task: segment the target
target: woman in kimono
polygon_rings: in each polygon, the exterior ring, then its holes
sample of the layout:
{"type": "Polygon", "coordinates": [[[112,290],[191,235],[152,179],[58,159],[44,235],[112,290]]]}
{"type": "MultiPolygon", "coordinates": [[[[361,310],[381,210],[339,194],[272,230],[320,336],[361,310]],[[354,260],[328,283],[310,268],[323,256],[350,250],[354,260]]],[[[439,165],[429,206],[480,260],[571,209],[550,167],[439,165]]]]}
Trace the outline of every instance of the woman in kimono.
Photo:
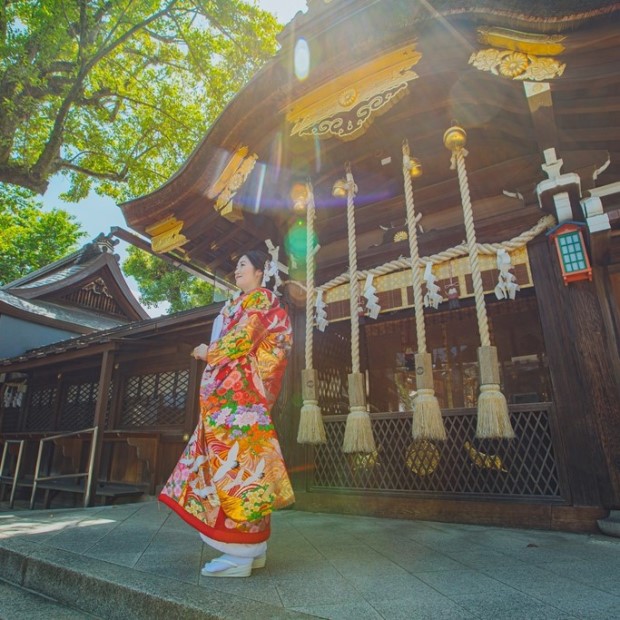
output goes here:
{"type": "Polygon", "coordinates": [[[274,294],[262,286],[267,265],[267,254],[251,250],[239,259],[235,272],[235,281],[243,293],[224,307],[218,318],[221,330],[219,334],[215,333],[209,346],[202,344],[193,350],[194,357],[205,360],[207,365],[202,378],[200,394],[200,420],[174,471],[158,498],[199,532],[203,541],[224,554],[205,565],[200,574],[212,577],[247,577],[253,569],[265,566],[266,542],[270,534],[270,512],[293,504],[294,496],[270,413],[279,392],[292,339],[290,321],[274,294]]]}

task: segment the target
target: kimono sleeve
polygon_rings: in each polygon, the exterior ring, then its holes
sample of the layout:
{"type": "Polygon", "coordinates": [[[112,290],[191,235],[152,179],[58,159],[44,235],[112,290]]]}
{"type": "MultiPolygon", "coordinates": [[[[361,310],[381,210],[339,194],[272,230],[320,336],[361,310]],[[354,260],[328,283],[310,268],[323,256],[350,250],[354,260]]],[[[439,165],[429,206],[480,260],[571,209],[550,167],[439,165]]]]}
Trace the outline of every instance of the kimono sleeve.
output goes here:
{"type": "Polygon", "coordinates": [[[257,347],[268,332],[267,323],[267,315],[272,306],[267,294],[261,291],[256,291],[248,296],[243,305],[244,313],[239,322],[235,325],[224,335],[209,346],[206,357],[207,363],[211,366],[219,366],[249,354],[257,347]]]}

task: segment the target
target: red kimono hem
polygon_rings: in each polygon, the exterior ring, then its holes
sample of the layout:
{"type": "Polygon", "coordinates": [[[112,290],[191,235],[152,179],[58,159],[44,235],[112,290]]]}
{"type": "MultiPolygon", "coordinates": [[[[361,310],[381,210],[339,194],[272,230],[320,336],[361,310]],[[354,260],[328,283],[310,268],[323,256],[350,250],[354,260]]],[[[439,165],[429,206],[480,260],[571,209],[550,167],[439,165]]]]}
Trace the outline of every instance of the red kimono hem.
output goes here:
{"type": "Polygon", "coordinates": [[[260,532],[248,533],[250,532],[238,532],[224,529],[224,521],[225,517],[224,513],[220,509],[216,522],[215,527],[210,527],[188,512],[174,500],[170,497],[162,493],[158,496],[158,500],[170,508],[189,525],[201,533],[217,541],[226,543],[249,544],[254,544],[266,541],[270,536],[270,526],[260,532]]]}

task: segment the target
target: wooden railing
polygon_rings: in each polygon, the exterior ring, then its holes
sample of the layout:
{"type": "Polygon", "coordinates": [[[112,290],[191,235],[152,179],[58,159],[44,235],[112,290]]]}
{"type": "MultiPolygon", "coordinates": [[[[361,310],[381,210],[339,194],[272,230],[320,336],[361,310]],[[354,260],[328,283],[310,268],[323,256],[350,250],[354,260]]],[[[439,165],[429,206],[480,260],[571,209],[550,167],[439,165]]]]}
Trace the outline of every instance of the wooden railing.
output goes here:
{"type": "MultiPolygon", "coordinates": [[[[87,429],[53,435],[41,438],[39,448],[32,487],[30,503],[30,509],[34,509],[37,488],[42,484],[48,491],[53,490],[83,493],[84,497],[84,508],[89,505],[92,485],[94,458],[98,429],[95,427],[87,429]],[[85,438],[90,438],[90,448],[85,472],[78,471],[66,474],[53,474],[41,475],[41,466],[46,442],[52,442],[56,445],[64,445],[75,452],[76,448],[76,442],[66,441],[74,438],[81,440],[85,438]],[[81,489],[77,482],[85,479],[85,483],[81,489]]],[[[77,448],[81,448],[81,441],[77,444],[77,448]]]]}
{"type": "Polygon", "coordinates": [[[6,489],[10,488],[10,508],[14,506],[16,491],[20,488],[30,488],[30,509],[35,507],[38,491],[45,491],[44,505],[48,509],[54,496],[61,492],[83,495],[83,506],[89,506],[96,496],[103,497],[105,501],[155,492],[160,437],[159,433],[124,431],[106,431],[102,438],[103,454],[98,473],[94,468],[98,429],[92,428],[53,434],[29,433],[0,437],[4,445],[0,471],[1,499],[4,499],[6,489]]]}
{"type": "Polygon", "coordinates": [[[5,489],[9,484],[11,488],[9,503],[9,507],[13,509],[15,494],[17,487],[17,482],[20,476],[25,443],[25,439],[5,439],[3,447],[2,456],[0,464],[0,501],[4,500],[5,489]],[[17,450],[15,465],[13,469],[5,474],[5,467],[9,466],[9,462],[12,456],[11,451],[12,448],[17,450]]]}

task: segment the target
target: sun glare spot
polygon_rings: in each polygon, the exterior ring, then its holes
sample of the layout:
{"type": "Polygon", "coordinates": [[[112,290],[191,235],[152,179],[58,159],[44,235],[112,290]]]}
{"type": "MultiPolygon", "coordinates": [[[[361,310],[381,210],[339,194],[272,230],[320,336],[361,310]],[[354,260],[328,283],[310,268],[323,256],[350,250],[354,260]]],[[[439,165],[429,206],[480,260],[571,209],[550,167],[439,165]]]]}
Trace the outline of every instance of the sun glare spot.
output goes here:
{"type": "Polygon", "coordinates": [[[277,132],[274,137],[271,147],[271,159],[273,171],[273,181],[277,180],[279,176],[281,168],[283,152],[282,139],[282,134],[279,132],[277,132]]]}
{"type": "Polygon", "coordinates": [[[322,168],[321,153],[321,145],[320,140],[316,134],[314,137],[315,165],[315,169],[316,173],[320,172],[322,168]]]}
{"type": "Polygon", "coordinates": [[[267,165],[263,163],[258,163],[256,167],[258,170],[258,181],[256,190],[255,194],[255,198],[253,212],[258,213],[260,209],[262,195],[265,177],[267,165]]]}
{"type": "Polygon", "coordinates": [[[305,80],[308,76],[310,68],[310,52],[308,44],[306,40],[301,38],[296,41],[294,56],[294,67],[295,75],[299,81],[305,80]]]}

